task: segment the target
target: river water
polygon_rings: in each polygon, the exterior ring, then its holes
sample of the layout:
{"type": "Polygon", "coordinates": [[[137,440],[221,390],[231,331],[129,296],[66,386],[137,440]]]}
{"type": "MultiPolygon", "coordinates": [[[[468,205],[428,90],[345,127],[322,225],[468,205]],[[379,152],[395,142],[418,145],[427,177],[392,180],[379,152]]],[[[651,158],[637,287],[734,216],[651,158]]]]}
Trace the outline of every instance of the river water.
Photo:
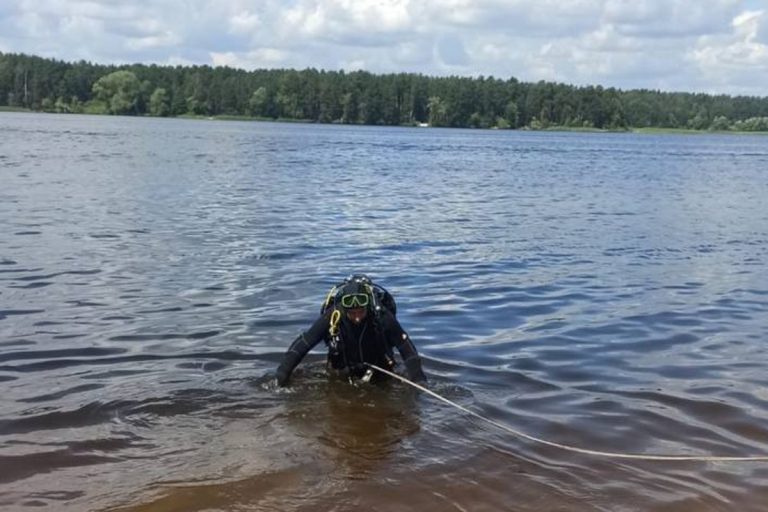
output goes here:
{"type": "Polygon", "coordinates": [[[511,428],[555,442],[601,451],[677,455],[760,455],[768,453],[768,139],[760,136],[592,134],[361,127],[0,113],[0,507],[5,511],[417,510],[422,511],[760,511],[768,510],[768,463],[655,462],[616,460],[569,452],[515,437],[400,384],[354,387],[325,375],[323,350],[317,349],[298,368],[288,389],[274,388],[274,369],[292,339],[311,324],[329,287],[351,272],[366,272],[397,296],[399,318],[421,351],[431,390],[511,428]]]}

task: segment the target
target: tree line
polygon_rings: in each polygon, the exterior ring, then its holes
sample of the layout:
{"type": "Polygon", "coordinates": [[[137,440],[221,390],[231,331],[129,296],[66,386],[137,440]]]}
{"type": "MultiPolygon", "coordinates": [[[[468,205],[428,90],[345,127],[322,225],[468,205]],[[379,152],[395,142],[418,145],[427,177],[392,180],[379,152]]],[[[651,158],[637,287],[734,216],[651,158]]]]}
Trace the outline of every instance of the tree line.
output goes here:
{"type": "Polygon", "coordinates": [[[263,69],[248,71],[228,67],[133,65],[101,65],[83,61],[73,63],[22,54],[0,54],[0,106],[51,112],[165,116],[195,115],[206,116],[242,116],[327,123],[383,125],[419,125],[453,127],[546,129],[552,127],[588,128],[617,130],[644,127],[725,130],[768,131],[768,98],[620,89],[546,82],[526,83],[513,78],[475,77],[433,77],[412,73],[380,74],[309,69],[263,69]]]}

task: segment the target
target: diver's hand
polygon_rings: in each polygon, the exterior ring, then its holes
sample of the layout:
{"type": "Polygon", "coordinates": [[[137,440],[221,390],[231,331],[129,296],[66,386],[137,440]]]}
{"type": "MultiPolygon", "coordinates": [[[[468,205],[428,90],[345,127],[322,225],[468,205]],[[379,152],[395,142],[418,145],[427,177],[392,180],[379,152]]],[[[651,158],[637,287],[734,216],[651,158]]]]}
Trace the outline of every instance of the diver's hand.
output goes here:
{"type": "Polygon", "coordinates": [[[426,383],[427,379],[422,369],[421,361],[419,357],[415,356],[410,358],[404,362],[409,379],[414,382],[422,384],[426,383]]]}
{"type": "Polygon", "coordinates": [[[285,368],[281,364],[276,371],[276,375],[275,380],[277,386],[282,387],[286,386],[289,380],[290,375],[286,368],[285,368]]]}

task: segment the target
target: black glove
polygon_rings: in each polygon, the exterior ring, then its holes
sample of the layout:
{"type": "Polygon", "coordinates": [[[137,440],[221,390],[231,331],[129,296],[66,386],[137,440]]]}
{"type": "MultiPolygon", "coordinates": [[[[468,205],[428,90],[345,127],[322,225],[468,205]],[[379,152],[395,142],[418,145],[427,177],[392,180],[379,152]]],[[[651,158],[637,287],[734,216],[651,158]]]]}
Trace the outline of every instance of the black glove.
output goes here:
{"type": "Polygon", "coordinates": [[[414,356],[408,359],[404,362],[407,372],[409,379],[414,382],[419,383],[425,383],[427,379],[422,369],[420,357],[414,356]]]}
{"type": "Polygon", "coordinates": [[[276,381],[279,386],[285,386],[288,382],[293,369],[297,366],[301,358],[299,356],[296,352],[289,350],[285,355],[282,362],[281,362],[276,371],[276,381]]]}
{"type": "Polygon", "coordinates": [[[276,370],[276,381],[278,386],[282,387],[286,385],[288,381],[290,376],[290,372],[286,369],[282,363],[276,370]]]}

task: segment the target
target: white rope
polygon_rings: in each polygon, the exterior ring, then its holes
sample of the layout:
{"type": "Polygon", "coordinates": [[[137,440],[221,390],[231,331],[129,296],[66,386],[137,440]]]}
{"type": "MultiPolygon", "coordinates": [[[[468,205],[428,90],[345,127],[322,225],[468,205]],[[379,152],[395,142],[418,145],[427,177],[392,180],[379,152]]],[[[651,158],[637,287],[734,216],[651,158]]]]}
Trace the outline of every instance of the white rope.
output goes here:
{"type": "Polygon", "coordinates": [[[366,363],[370,367],[389,376],[397,379],[417,389],[474,417],[507,432],[519,437],[541,444],[572,452],[608,458],[656,461],[692,461],[715,462],[747,462],[768,461],[768,455],[748,456],[722,456],[668,455],[634,454],[598,451],[566,445],[538,438],[516,430],[504,424],[485,417],[438,394],[397,374],[372,364],[366,363]]]}

